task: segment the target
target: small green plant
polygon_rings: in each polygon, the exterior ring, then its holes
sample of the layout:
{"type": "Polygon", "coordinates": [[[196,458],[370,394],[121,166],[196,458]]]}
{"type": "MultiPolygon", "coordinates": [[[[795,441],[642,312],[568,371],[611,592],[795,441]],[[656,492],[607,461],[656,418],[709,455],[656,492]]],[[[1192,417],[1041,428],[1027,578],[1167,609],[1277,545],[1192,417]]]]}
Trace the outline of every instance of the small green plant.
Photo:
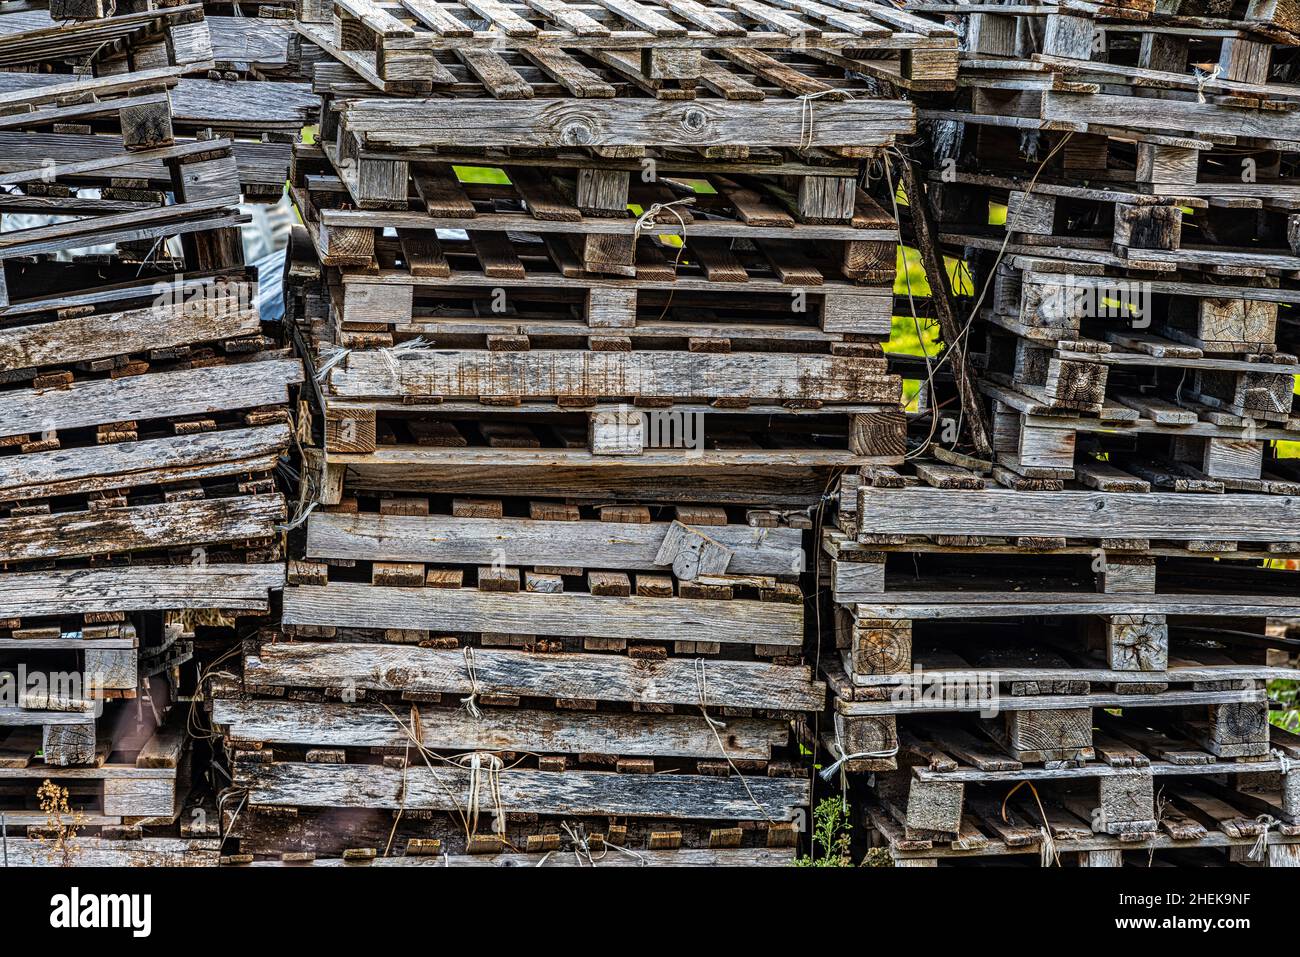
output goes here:
{"type": "Polygon", "coordinates": [[[843,797],[832,797],[821,800],[813,811],[812,855],[796,858],[795,866],[830,867],[852,867],[850,855],[850,820],[849,805],[843,797]]]}

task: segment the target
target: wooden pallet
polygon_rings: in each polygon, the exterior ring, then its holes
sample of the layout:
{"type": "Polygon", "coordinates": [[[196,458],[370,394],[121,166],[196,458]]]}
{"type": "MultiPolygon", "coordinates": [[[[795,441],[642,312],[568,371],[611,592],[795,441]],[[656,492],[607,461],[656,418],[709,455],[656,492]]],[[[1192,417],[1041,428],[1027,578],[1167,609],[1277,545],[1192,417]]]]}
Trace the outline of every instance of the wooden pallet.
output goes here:
{"type": "Polygon", "coordinates": [[[304,38],[325,50],[382,92],[418,94],[457,85],[466,72],[503,101],[532,95],[526,79],[501,50],[525,52],[527,64],[581,96],[605,96],[590,75],[597,63],[664,99],[694,95],[698,87],[730,97],[748,93],[743,83],[731,79],[715,57],[749,67],[771,82],[798,82],[798,75],[782,73],[762,50],[784,51],[797,46],[812,63],[833,64],[923,88],[950,89],[955,78],[956,52],[952,29],[877,3],[855,3],[834,8],[817,4],[783,3],[774,7],[749,3],[645,4],[641,3],[543,4],[544,10],[522,4],[379,4],[363,0],[337,0],[301,8],[297,29],[304,38]]]}

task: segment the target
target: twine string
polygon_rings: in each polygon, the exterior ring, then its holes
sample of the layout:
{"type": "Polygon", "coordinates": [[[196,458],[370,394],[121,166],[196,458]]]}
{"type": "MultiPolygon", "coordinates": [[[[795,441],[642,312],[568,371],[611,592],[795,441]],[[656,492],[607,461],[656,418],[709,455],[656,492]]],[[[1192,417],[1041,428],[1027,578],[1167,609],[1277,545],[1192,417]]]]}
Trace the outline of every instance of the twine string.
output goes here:
{"type": "MultiPolygon", "coordinates": [[[[874,751],[870,750],[848,753],[842,741],[843,716],[837,713],[834,717],[834,730],[835,738],[831,747],[832,755],[836,760],[818,773],[824,781],[830,782],[841,771],[848,762],[860,759],[886,759],[895,757],[899,751],[898,745],[888,749],[874,751]]],[[[842,789],[846,782],[841,780],[842,789]]]]}
{"type": "Polygon", "coordinates": [[[1216,64],[1210,72],[1205,72],[1198,68],[1195,71],[1197,90],[1197,101],[1200,105],[1206,103],[1206,99],[1204,93],[1204,87],[1209,83],[1213,82],[1218,79],[1222,72],[1221,64],[1216,64]]]}
{"type": "Polygon", "coordinates": [[[1267,852],[1269,830],[1280,823],[1277,819],[1268,814],[1260,814],[1256,819],[1257,823],[1264,825],[1248,855],[1248,859],[1257,862],[1262,862],[1267,852]]]}
{"type": "Polygon", "coordinates": [[[489,752],[476,751],[465,755],[461,755],[452,759],[455,764],[469,771],[467,786],[466,816],[470,834],[477,834],[479,814],[481,809],[481,791],[485,783],[491,800],[493,814],[499,816],[502,812],[502,802],[500,782],[500,774],[504,766],[500,757],[489,752]]]}
{"type": "Polygon", "coordinates": [[[797,97],[801,104],[800,113],[800,127],[799,150],[805,150],[810,149],[814,141],[814,101],[824,96],[832,94],[845,94],[845,91],[834,88],[829,88],[804,94],[797,97]]]}
{"type": "Polygon", "coordinates": [[[477,699],[480,693],[477,677],[474,649],[467,645],[463,650],[463,654],[470,687],[470,694],[460,700],[464,709],[475,721],[482,720],[482,713],[477,704],[477,699]]]}
{"type": "Polygon", "coordinates": [[[694,665],[699,705],[703,718],[713,735],[723,757],[732,771],[739,779],[746,793],[754,806],[768,823],[778,823],[778,819],[772,817],[767,808],[757,800],[745,776],[741,773],[728,753],[718,729],[725,729],[726,724],[711,717],[707,711],[707,676],[706,663],[703,658],[696,658],[694,665]]]}

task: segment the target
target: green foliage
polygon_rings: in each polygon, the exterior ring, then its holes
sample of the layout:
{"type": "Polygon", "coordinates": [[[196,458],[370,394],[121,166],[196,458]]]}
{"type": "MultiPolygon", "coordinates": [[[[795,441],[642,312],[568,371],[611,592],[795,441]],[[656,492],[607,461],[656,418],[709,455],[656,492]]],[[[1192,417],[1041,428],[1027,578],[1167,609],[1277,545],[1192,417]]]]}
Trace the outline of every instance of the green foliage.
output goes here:
{"type": "Polygon", "coordinates": [[[819,802],[813,813],[812,855],[797,858],[794,865],[804,867],[852,867],[849,851],[850,843],[849,805],[842,797],[830,797],[819,802]]]}
{"type": "Polygon", "coordinates": [[[1285,679],[1270,681],[1268,685],[1269,696],[1282,705],[1282,710],[1270,712],[1270,722],[1278,727],[1291,732],[1300,732],[1300,681],[1285,679]]]}

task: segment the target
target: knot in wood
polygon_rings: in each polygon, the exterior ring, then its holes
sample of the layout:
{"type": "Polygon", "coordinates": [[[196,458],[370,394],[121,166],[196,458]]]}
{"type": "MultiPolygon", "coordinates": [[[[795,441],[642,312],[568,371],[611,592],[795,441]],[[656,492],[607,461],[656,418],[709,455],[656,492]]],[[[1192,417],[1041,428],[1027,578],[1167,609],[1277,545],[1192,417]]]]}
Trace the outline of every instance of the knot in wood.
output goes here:
{"type": "Polygon", "coordinates": [[[560,138],[563,145],[574,146],[590,145],[594,139],[593,131],[585,123],[578,121],[567,123],[562,129],[560,138]]]}
{"type": "Polygon", "coordinates": [[[692,134],[702,134],[708,126],[708,118],[704,111],[698,108],[690,108],[685,111],[682,118],[682,125],[684,130],[692,134]]]}

